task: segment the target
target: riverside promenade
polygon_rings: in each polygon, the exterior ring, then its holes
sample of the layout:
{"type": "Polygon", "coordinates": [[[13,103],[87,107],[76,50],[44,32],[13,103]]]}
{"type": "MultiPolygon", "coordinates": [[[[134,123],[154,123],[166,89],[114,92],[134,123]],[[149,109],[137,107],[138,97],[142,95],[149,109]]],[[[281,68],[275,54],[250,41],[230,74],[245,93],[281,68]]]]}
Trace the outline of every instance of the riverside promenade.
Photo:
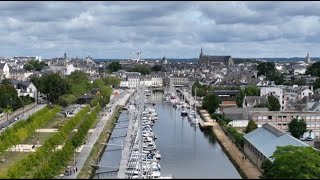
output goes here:
{"type": "Polygon", "coordinates": [[[134,91],[132,90],[127,90],[129,91],[125,91],[121,92],[118,96],[111,96],[111,99],[109,103],[110,107],[109,110],[112,110],[109,112],[102,112],[102,117],[98,123],[96,124],[102,124],[99,126],[97,126],[89,136],[88,140],[88,144],[87,144],[83,146],[81,151],[75,158],[77,168],[79,171],[71,175],[67,175],[62,178],[65,179],[76,179],[77,176],[82,169],[94,145],[108,121],[111,116],[116,109],[116,105],[124,106],[134,91]]]}
{"type": "Polygon", "coordinates": [[[244,159],[242,158],[245,156],[242,152],[225,133],[220,126],[216,121],[211,119],[206,110],[201,110],[200,112],[202,117],[204,117],[211,123],[212,127],[212,131],[221,145],[222,147],[231,159],[236,166],[237,169],[240,169],[241,173],[240,174],[246,176],[242,178],[253,179],[259,179],[262,174],[261,172],[248,158],[244,159]]]}

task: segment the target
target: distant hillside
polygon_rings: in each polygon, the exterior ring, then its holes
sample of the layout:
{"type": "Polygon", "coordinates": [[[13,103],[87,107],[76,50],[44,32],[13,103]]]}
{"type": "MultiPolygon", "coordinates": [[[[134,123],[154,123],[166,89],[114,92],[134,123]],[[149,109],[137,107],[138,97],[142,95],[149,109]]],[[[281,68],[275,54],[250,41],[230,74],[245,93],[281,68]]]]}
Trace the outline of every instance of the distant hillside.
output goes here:
{"type": "MultiPolygon", "coordinates": [[[[305,57],[294,57],[290,58],[259,58],[257,59],[261,59],[269,61],[280,62],[293,62],[304,61],[305,59],[305,57]]],[[[319,61],[320,59],[320,57],[310,57],[311,61],[319,61]]]]}
{"type": "MultiPolygon", "coordinates": [[[[304,61],[305,59],[305,57],[301,57],[283,58],[245,58],[241,58],[233,57],[233,61],[234,60],[236,64],[248,62],[256,62],[259,60],[263,60],[277,62],[293,62],[304,61]]],[[[167,58],[168,62],[197,62],[198,60],[198,58],[179,59],[175,58],[167,58]]],[[[97,62],[106,61],[116,61],[125,60],[123,59],[95,59],[93,60],[97,62]]],[[[311,61],[320,61],[320,57],[310,57],[311,61]]],[[[143,60],[151,61],[156,60],[160,60],[163,58],[158,58],[156,59],[152,58],[147,58],[143,60]]]]}

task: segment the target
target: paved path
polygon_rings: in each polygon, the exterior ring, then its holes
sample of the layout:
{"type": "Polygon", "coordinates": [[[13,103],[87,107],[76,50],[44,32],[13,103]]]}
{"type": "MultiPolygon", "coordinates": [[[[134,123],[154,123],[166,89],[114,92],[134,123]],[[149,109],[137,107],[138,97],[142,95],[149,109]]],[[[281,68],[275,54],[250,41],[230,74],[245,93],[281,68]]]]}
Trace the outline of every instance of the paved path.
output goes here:
{"type": "MultiPolygon", "coordinates": [[[[245,155],[239,149],[225,133],[216,121],[212,121],[209,123],[211,123],[213,127],[212,130],[213,132],[221,143],[222,145],[225,149],[230,155],[234,161],[235,161],[246,176],[249,179],[259,179],[259,176],[261,176],[261,172],[247,157],[245,161],[243,158],[245,155]]],[[[201,113],[205,114],[208,112],[202,111],[201,112],[201,113]]]]}
{"type": "MultiPolygon", "coordinates": [[[[81,151],[76,157],[77,166],[78,172],[77,170],[76,174],[72,174],[68,176],[64,176],[63,179],[75,179],[83,167],[93,147],[101,133],[108,121],[110,117],[113,113],[115,110],[117,105],[121,105],[125,103],[130,96],[130,95],[127,94],[134,92],[129,90],[130,91],[123,91],[117,96],[113,96],[109,103],[111,111],[111,112],[104,112],[102,117],[98,123],[97,121],[97,126],[90,135],[88,139],[86,144],[83,146],[81,151]]],[[[109,111],[109,109],[106,109],[106,111],[109,111]]]]}

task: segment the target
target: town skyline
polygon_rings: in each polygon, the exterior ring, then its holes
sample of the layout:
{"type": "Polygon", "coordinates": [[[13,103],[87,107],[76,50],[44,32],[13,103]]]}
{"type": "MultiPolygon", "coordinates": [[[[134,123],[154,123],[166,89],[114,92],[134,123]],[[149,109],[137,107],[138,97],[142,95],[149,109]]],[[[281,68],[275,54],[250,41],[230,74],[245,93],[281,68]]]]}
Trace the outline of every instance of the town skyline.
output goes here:
{"type": "Polygon", "coordinates": [[[155,58],[164,56],[174,58],[197,58],[202,47],[205,54],[220,55],[229,55],[242,58],[277,57],[305,57],[308,52],[311,57],[317,56],[320,33],[318,31],[320,25],[319,18],[320,2],[174,2],[82,2],[0,2],[0,13],[3,20],[0,24],[1,41],[0,50],[2,56],[40,56],[44,58],[50,58],[66,52],[71,56],[85,57],[89,55],[96,58],[124,59],[135,58],[134,52],[142,52],[141,58],[155,58]]]}

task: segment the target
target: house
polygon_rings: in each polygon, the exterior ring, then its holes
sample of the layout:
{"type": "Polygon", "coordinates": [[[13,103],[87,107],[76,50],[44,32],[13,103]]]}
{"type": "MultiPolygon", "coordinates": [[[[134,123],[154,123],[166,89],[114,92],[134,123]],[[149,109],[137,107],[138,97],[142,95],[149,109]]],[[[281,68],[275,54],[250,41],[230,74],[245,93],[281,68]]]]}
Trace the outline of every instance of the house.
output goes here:
{"type": "Polygon", "coordinates": [[[11,79],[10,81],[16,90],[18,94],[18,96],[29,96],[35,99],[35,102],[37,102],[37,93],[38,93],[37,89],[32,82],[28,81],[24,81],[14,80],[11,79]]]}
{"type": "Polygon", "coordinates": [[[151,78],[151,86],[156,87],[162,87],[163,85],[163,80],[162,76],[158,75],[154,74],[156,75],[152,75],[151,78]]]}
{"type": "Polygon", "coordinates": [[[10,72],[10,78],[13,79],[21,81],[26,81],[29,77],[30,76],[34,73],[33,72],[29,72],[24,69],[11,69],[10,72]]]}
{"type": "Polygon", "coordinates": [[[188,76],[185,74],[176,74],[172,75],[169,79],[169,84],[172,84],[172,86],[188,86],[189,82],[190,82],[189,80],[189,76],[188,76]]]}
{"type": "Polygon", "coordinates": [[[138,86],[140,83],[140,75],[133,74],[129,74],[127,75],[128,87],[130,88],[134,88],[138,87],[138,86]]]}
{"type": "Polygon", "coordinates": [[[0,63],[0,79],[9,78],[10,76],[10,71],[9,67],[7,63],[0,63]]]}
{"type": "Polygon", "coordinates": [[[274,161],[271,157],[276,150],[277,146],[286,146],[290,145],[295,146],[301,146],[308,147],[309,145],[292,136],[278,128],[268,123],[267,123],[249,133],[244,135],[244,152],[249,159],[261,170],[261,165],[263,160],[268,159],[271,161],[274,161]]]}
{"type": "Polygon", "coordinates": [[[284,94],[283,96],[284,92],[284,91],[282,87],[280,86],[262,86],[260,89],[260,96],[266,97],[267,96],[272,95],[278,99],[281,107],[280,106],[280,110],[285,110],[286,102],[287,101],[282,99],[285,99],[284,94]]]}
{"type": "Polygon", "coordinates": [[[266,104],[267,102],[267,101],[266,97],[256,96],[245,96],[243,102],[243,106],[241,106],[245,108],[250,107],[254,107],[255,105],[262,104],[266,104]]]}
{"type": "Polygon", "coordinates": [[[292,65],[292,71],[294,75],[300,75],[298,74],[302,75],[305,74],[305,73],[307,69],[306,67],[300,64],[296,64],[292,65]]]}

